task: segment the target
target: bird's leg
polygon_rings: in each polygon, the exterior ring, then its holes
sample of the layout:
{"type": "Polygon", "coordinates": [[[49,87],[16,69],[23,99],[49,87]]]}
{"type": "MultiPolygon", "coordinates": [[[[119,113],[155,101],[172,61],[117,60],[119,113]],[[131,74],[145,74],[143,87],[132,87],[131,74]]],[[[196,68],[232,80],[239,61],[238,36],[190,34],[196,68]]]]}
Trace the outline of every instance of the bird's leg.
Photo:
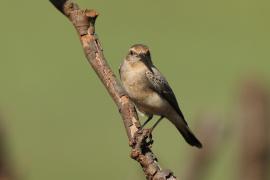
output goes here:
{"type": "Polygon", "coordinates": [[[154,129],[160,122],[164,117],[165,116],[161,116],[153,126],[152,125],[150,132],[151,130],[151,134],[152,133],[154,129]]]}
{"type": "Polygon", "coordinates": [[[148,118],[142,125],[139,129],[140,130],[142,130],[145,125],[153,118],[153,115],[149,115],[148,118]]]}

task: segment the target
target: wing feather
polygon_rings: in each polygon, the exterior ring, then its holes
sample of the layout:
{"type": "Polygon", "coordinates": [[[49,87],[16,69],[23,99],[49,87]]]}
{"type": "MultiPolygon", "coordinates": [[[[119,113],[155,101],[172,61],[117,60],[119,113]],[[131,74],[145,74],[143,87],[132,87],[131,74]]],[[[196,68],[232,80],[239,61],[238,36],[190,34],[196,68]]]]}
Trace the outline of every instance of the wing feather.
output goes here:
{"type": "Polygon", "coordinates": [[[152,85],[152,89],[155,91],[161,96],[166,99],[169,103],[181,117],[187,125],[187,122],[186,122],[183,114],[180,109],[176,98],[175,95],[166,79],[163,76],[155,67],[152,67],[153,72],[149,71],[146,72],[146,76],[151,84],[152,85]]]}

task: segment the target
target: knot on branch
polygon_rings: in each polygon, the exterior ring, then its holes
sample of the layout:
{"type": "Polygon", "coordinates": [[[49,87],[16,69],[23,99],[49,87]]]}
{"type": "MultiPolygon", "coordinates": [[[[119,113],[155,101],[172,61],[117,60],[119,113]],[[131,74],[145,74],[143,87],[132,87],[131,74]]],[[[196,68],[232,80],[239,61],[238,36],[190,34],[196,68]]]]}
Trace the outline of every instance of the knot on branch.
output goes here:
{"type": "Polygon", "coordinates": [[[136,132],[132,141],[130,144],[132,148],[131,157],[137,161],[139,162],[143,169],[148,180],[166,180],[171,179],[169,180],[174,180],[176,179],[171,170],[161,170],[157,162],[159,162],[154,154],[150,149],[153,143],[152,137],[150,129],[142,129],[144,130],[139,130],[136,132]]]}
{"type": "Polygon", "coordinates": [[[88,34],[92,35],[95,33],[95,29],[94,27],[97,16],[98,18],[98,13],[94,10],[87,9],[83,10],[79,8],[79,6],[75,3],[71,1],[67,0],[50,0],[53,5],[66,16],[72,21],[73,25],[74,25],[81,36],[88,34]]]}
{"type": "Polygon", "coordinates": [[[159,168],[157,164],[156,165],[157,159],[152,152],[150,148],[153,143],[151,132],[149,129],[142,129],[144,130],[139,130],[136,132],[132,141],[130,144],[132,148],[131,157],[140,163],[140,164],[143,168],[148,179],[152,179],[152,178],[159,170],[159,168]]]}
{"type": "Polygon", "coordinates": [[[68,0],[62,0],[66,2],[62,5],[62,10],[65,15],[68,16],[72,13],[70,12],[77,11],[80,9],[78,5],[75,3],[68,0]]]}
{"type": "Polygon", "coordinates": [[[87,10],[74,10],[70,12],[69,16],[72,21],[72,22],[78,31],[81,36],[88,34],[93,35],[95,34],[95,23],[97,16],[98,18],[98,14],[95,10],[91,10],[85,9],[87,10]]]}
{"type": "Polygon", "coordinates": [[[153,143],[151,132],[151,130],[149,129],[141,129],[143,130],[139,130],[135,133],[132,141],[131,144],[130,144],[133,149],[133,150],[138,151],[142,154],[145,154],[149,148],[150,148],[153,143]]]}

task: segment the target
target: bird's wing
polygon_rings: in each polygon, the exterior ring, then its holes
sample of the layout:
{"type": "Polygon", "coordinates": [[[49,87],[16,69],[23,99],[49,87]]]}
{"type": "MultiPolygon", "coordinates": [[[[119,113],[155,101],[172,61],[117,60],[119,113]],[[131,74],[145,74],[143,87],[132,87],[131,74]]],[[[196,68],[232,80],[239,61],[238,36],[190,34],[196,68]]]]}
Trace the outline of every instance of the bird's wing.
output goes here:
{"type": "Polygon", "coordinates": [[[161,96],[169,102],[169,103],[181,117],[187,125],[187,122],[186,122],[183,114],[180,109],[176,98],[169,84],[162,74],[154,67],[152,67],[153,72],[149,71],[146,72],[146,76],[152,86],[151,88],[161,96]]]}

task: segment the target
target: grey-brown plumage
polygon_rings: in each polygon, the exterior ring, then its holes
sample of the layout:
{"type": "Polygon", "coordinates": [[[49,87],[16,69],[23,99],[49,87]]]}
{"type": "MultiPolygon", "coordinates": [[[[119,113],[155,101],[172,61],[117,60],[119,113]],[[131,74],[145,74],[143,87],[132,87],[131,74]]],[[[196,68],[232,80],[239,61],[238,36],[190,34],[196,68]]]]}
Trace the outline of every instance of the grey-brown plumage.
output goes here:
{"type": "Polygon", "coordinates": [[[126,91],[135,104],[139,111],[145,114],[150,118],[154,115],[158,115],[162,117],[165,117],[172,122],[182,135],[186,141],[188,143],[201,149],[202,145],[198,139],[194,135],[189,128],[187,123],[179,107],[178,103],[174,94],[170,86],[165,78],[158,70],[153,64],[151,59],[150,52],[147,46],[139,44],[131,46],[128,54],[123,62],[120,67],[119,71],[121,80],[126,91]]]}

